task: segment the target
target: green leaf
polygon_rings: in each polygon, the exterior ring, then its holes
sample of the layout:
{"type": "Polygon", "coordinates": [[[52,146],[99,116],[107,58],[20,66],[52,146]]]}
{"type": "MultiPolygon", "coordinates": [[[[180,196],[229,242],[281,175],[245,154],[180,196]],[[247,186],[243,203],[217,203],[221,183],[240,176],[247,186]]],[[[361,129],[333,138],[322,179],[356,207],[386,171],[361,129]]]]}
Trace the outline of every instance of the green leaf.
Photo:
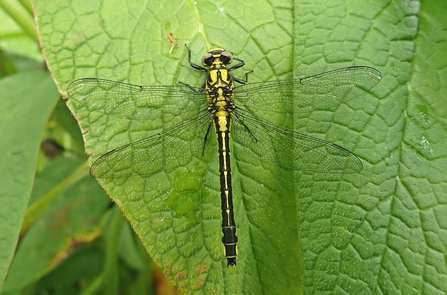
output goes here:
{"type": "Polygon", "coordinates": [[[43,59],[37,39],[37,32],[31,15],[27,14],[22,7],[16,3],[16,1],[0,1],[0,35],[2,52],[0,56],[1,60],[0,69],[0,74],[4,75],[26,70],[41,70],[43,59]],[[8,10],[6,11],[1,7],[6,4],[8,6],[8,10]],[[30,35],[35,35],[35,39],[34,41],[30,35]],[[25,30],[28,30],[30,36],[25,30]]]}
{"type": "MultiPolygon", "coordinates": [[[[165,34],[174,33],[177,43],[190,45],[196,64],[207,50],[214,47],[223,47],[246,62],[245,68],[234,73],[238,78],[251,69],[250,82],[308,76],[332,69],[353,65],[373,66],[382,72],[383,81],[368,94],[335,109],[290,117],[278,115],[264,117],[289,128],[337,143],[351,150],[363,160],[364,170],[358,174],[340,175],[295,172],[265,165],[251,158],[234,142],[231,147],[234,200],[238,238],[238,265],[228,269],[222,250],[218,168],[215,142],[210,144],[204,156],[183,167],[144,178],[101,180],[101,184],[126,216],[154,260],[180,289],[201,293],[252,294],[348,293],[353,294],[442,293],[446,288],[446,193],[445,150],[447,136],[444,121],[447,103],[444,97],[446,81],[446,4],[431,0],[423,3],[403,1],[298,1],[293,3],[284,1],[231,1],[220,4],[171,1],[167,4],[151,1],[93,3],[86,1],[65,1],[35,0],[35,7],[45,56],[60,89],[65,93],[68,83],[78,78],[94,77],[145,85],[174,85],[180,81],[196,86],[202,86],[205,75],[189,67],[186,49],[179,47],[169,54],[171,44],[165,34]]],[[[121,120],[88,110],[70,101],[70,107],[80,123],[88,153],[94,153],[92,160],[112,149],[163,130],[182,118],[146,122],[121,120]]]]}
{"type": "Polygon", "coordinates": [[[0,150],[3,159],[0,163],[0,177],[2,181],[0,219],[2,237],[0,241],[0,279],[2,283],[6,276],[8,268],[13,256],[21,226],[30,195],[34,177],[39,146],[42,132],[54,106],[58,100],[59,95],[49,74],[38,72],[29,72],[5,78],[0,81],[0,150]]]}
{"type": "Polygon", "coordinates": [[[53,271],[43,278],[39,283],[41,289],[50,289],[59,291],[60,292],[55,294],[79,294],[79,287],[77,284],[81,280],[87,278],[93,278],[99,275],[103,267],[104,259],[104,254],[100,249],[93,247],[82,247],[80,250],[67,257],[67,259],[53,271]]]}
{"type": "Polygon", "coordinates": [[[37,44],[38,40],[37,32],[34,21],[31,14],[26,9],[26,7],[24,7],[15,1],[0,0],[0,6],[20,25],[23,29],[37,44]]]}
{"type": "MultiPolygon", "coordinates": [[[[100,235],[99,220],[109,206],[110,202],[108,198],[97,185],[95,181],[83,173],[85,177],[71,186],[65,186],[65,191],[57,194],[34,223],[21,241],[4,285],[3,291],[20,290],[43,276],[59,265],[62,261],[83,244],[91,241],[100,235]]],[[[79,160],[61,158],[50,163],[37,178],[33,190],[33,195],[40,194],[39,200],[45,199],[48,190],[70,177],[79,160]]]]}

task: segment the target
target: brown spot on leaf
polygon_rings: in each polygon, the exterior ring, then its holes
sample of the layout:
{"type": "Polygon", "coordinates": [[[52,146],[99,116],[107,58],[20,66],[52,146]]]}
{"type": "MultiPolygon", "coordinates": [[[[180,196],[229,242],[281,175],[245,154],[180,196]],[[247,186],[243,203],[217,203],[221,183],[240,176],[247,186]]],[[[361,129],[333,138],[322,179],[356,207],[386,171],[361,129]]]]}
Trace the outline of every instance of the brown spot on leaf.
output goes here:
{"type": "Polygon", "coordinates": [[[180,272],[176,275],[175,279],[176,277],[176,280],[184,279],[186,277],[184,273],[180,272]]]}
{"type": "Polygon", "coordinates": [[[207,272],[208,268],[207,265],[203,265],[201,269],[202,274],[203,272],[207,272]]]}
{"type": "Polygon", "coordinates": [[[180,289],[184,291],[184,292],[188,292],[190,289],[191,288],[189,284],[187,284],[185,285],[180,287],[180,289]]]}
{"type": "Polygon", "coordinates": [[[194,289],[198,289],[199,288],[203,285],[204,281],[204,277],[201,277],[198,283],[194,285],[194,289]]]}

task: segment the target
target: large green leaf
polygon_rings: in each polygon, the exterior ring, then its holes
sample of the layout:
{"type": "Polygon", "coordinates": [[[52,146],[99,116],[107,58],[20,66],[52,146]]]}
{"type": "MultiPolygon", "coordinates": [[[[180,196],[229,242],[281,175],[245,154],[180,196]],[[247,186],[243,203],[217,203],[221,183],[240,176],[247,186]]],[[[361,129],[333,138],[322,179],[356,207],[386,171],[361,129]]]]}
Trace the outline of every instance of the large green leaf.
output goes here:
{"type": "MultiPolygon", "coordinates": [[[[90,177],[86,177],[86,173],[78,173],[81,180],[75,182],[75,186],[66,185],[69,189],[58,193],[45,208],[46,209],[33,224],[22,239],[16,253],[3,288],[4,292],[15,290],[20,290],[49,272],[53,269],[83,244],[91,241],[100,235],[99,220],[109,206],[110,201],[107,197],[90,177]]],[[[32,198],[42,203],[52,189],[74,175],[78,169],[73,168],[80,164],[80,160],[65,158],[60,158],[50,163],[39,175],[34,184],[32,198]]],[[[80,169],[86,171],[85,167],[81,164],[80,169]]]]}
{"type": "Polygon", "coordinates": [[[0,79],[0,150],[2,159],[0,163],[0,178],[2,182],[0,197],[1,202],[0,211],[1,236],[0,241],[0,289],[5,278],[14,253],[23,219],[28,203],[33,183],[39,147],[42,133],[53,108],[60,97],[49,74],[40,72],[29,72],[0,79]]]}
{"type": "MultiPolygon", "coordinates": [[[[195,63],[209,49],[216,46],[223,47],[246,61],[246,71],[253,70],[250,81],[263,81],[280,78],[301,77],[348,65],[370,65],[381,71],[384,79],[372,92],[333,110],[291,117],[275,116],[266,117],[289,128],[337,143],[353,151],[363,160],[364,170],[358,174],[336,175],[288,171],[262,164],[250,157],[235,142],[231,148],[235,213],[238,230],[238,266],[228,269],[222,250],[217,151],[210,146],[202,158],[194,160],[184,167],[143,178],[104,180],[99,181],[129,220],[151,256],[178,287],[186,291],[197,290],[204,294],[241,293],[288,294],[326,292],[358,294],[379,293],[442,293],[446,288],[446,252],[445,159],[446,129],[442,119],[446,110],[445,89],[446,5],[432,0],[420,7],[419,2],[347,1],[227,1],[223,3],[171,1],[167,3],[152,1],[110,2],[36,0],[35,5],[40,35],[48,64],[61,90],[65,95],[68,82],[83,77],[97,77],[137,84],[170,85],[182,82],[201,87],[206,76],[188,67],[186,49],[179,47],[169,54],[170,46],[166,33],[173,32],[180,44],[187,43],[193,51],[195,63]]],[[[93,154],[92,161],[109,150],[159,131],[177,122],[180,118],[143,122],[121,120],[92,112],[70,101],[70,106],[84,132],[86,151],[93,154]]],[[[234,75],[242,77],[244,72],[239,69],[234,75]]]]}

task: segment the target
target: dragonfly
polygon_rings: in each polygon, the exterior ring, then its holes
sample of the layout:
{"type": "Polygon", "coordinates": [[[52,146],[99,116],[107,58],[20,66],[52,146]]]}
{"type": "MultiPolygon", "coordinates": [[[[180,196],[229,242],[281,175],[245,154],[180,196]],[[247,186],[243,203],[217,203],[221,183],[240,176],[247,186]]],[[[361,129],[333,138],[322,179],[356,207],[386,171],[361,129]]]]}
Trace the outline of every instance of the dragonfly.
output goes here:
{"type": "Polygon", "coordinates": [[[367,66],[353,66],[339,69],[304,78],[247,83],[249,72],[245,74],[245,80],[232,76],[231,72],[244,66],[245,62],[222,48],[211,49],[202,57],[202,65],[193,63],[191,50],[185,45],[188,51],[188,61],[192,68],[207,73],[206,81],[200,88],[187,84],[142,86],[95,78],[83,78],[70,83],[67,90],[70,98],[83,105],[88,109],[121,119],[143,121],[183,115],[187,118],[158,133],[116,148],[99,157],[91,166],[90,173],[93,177],[111,179],[138,176],[144,177],[163,171],[168,171],[185,165],[196,157],[203,156],[212,136],[213,130],[217,137],[219,161],[220,189],[222,217],[222,241],[228,266],[236,266],[237,248],[236,224],[234,216],[230,158],[230,139],[240,144],[248,154],[264,163],[288,169],[326,173],[356,173],[364,169],[361,160],[349,150],[336,144],[291,130],[257,115],[256,111],[287,113],[306,113],[330,109],[364,94],[380,82],[382,76],[378,70],[367,66]]]}

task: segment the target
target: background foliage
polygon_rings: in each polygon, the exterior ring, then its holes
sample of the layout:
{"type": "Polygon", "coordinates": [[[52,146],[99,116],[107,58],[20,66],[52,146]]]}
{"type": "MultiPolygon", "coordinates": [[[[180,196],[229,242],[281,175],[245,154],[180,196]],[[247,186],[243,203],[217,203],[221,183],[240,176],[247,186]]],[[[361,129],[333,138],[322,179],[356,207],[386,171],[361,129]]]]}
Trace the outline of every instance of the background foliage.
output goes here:
{"type": "MultiPolygon", "coordinates": [[[[447,222],[445,157],[446,131],[444,119],[446,112],[446,5],[437,1],[362,1],[262,2],[154,1],[112,2],[35,0],[34,7],[41,45],[50,72],[44,70],[28,2],[1,1],[0,34],[0,108],[3,193],[1,207],[0,270],[4,294],[47,292],[65,294],[140,294],[167,292],[161,271],[182,290],[206,294],[266,293],[271,294],[347,293],[352,294],[443,294],[447,289],[446,268],[447,222]],[[172,85],[180,81],[194,85],[202,85],[204,76],[189,68],[186,52],[182,46],[169,53],[171,45],[165,35],[170,32],[174,33],[179,44],[187,43],[192,49],[197,63],[205,51],[215,46],[224,47],[246,62],[245,71],[253,70],[251,81],[301,77],[349,65],[370,65],[381,71],[384,79],[371,93],[332,110],[291,117],[271,116],[267,118],[288,127],[339,144],[355,152],[363,160],[364,170],[356,175],[325,175],[286,171],[264,165],[247,156],[236,142],[232,145],[236,218],[239,241],[238,267],[227,269],[220,240],[220,213],[216,151],[210,147],[204,157],[171,172],[158,174],[145,179],[134,178],[100,182],[131,224],[160,270],[154,266],[126,220],[88,173],[82,140],[76,122],[59,98],[54,83],[64,96],[69,82],[80,77],[98,77],[137,84],[172,85]]],[[[159,131],[176,121],[131,122],[89,112],[70,101],[70,107],[83,130],[87,153],[103,154],[110,149],[159,131]]]]}

